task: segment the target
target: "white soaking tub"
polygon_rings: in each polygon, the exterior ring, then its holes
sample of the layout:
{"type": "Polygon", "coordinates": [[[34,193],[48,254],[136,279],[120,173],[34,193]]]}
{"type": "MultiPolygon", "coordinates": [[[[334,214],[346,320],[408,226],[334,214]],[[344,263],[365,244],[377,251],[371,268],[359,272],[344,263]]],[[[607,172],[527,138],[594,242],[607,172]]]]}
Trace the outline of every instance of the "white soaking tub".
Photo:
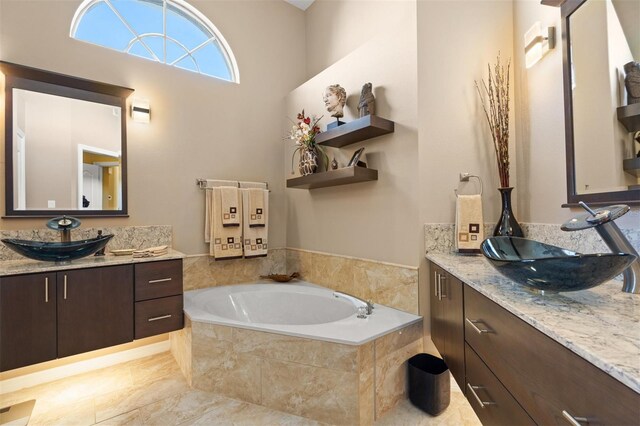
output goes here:
{"type": "Polygon", "coordinates": [[[295,284],[282,284],[267,282],[216,287],[186,292],[184,296],[184,311],[191,321],[229,326],[352,345],[360,345],[381,336],[421,321],[422,317],[377,304],[370,315],[365,319],[357,318],[357,306],[347,299],[334,297],[332,290],[298,280],[295,284]]]}

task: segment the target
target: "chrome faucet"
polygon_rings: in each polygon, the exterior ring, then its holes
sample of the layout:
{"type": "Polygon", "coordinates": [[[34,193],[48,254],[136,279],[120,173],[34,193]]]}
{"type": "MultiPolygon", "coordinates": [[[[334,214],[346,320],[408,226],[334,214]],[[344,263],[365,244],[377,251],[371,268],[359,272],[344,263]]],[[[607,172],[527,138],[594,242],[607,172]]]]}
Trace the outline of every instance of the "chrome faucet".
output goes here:
{"type": "MultiPolygon", "coordinates": [[[[337,291],[333,293],[334,297],[339,298],[343,298],[350,301],[360,308],[361,307],[366,310],[366,315],[371,315],[374,308],[374,306],[372,302],[364,300],[353,295],[346,293],[337,291]]],[[[357,317],[362,318],[360,315],[357,317]]]]}
{"type": "Polygon", "coordinates": [[[63,215],[63,216],[54,218],[50,220],[46,224],[48,228],[61,232],[61,242],[71,242],[71,229],[79,227],[81,223],[79,219],[72,217],[63,215]]]}
{"type": "Polygon", "coordinates": [[[637,257],[623,273],[623,286],[622,291],[629,293],[640,294],[640,257],[635,249],[614,222],[614,220],[627,213],[631,208],[626,205],[615,205],[593,210],[583,202],[579,202],[580,206],[584,208],[588,213],[579,216],[563,224],[560,228],[565,231],[573,231],[591,228],[593,227],[598,233],[612,252],[617,253],[628,253],[637,257]]]}

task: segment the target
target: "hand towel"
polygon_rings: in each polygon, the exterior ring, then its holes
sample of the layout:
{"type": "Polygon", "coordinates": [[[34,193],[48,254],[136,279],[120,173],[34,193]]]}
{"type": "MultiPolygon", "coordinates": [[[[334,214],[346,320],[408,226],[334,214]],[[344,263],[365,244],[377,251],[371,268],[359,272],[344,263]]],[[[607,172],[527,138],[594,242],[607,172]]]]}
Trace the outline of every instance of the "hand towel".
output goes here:
{"type": "Polygon", "coordinates": [[[163,246],[151,247],[146,249],[138,250],[133,251],[132,257],[135,258],[157,257],[168,253],[168,245],[161,245],[163,246]]]}
{"type": "Polygon", "coordinates": [[[233,187],[227,186],[220,187],[221,195],[221,205],[222,223],[224,227],[235,226],[240,226],[241,219],[241,215],[239,211],[239,205],[240,203],[237,185],[233,187]]]}
{"type": "MultiPolygon", "coordinates": [[[[264,226],[251,226],[249,221],[251,213],[248,208],[243,209],[243,226],[244,254],[245,258],[260,257],[267,256],[268,250],[268,222],[266,213],[268,210],[268,191],[262,190],[266,194],[263,199],[264,207],[264,226]]],[[[250,203],[250,193],[251,189],[241,189],[240,191],[242,195],[243,205],[246,206],[250,203]]]]}
{"type": "Polygon", "coordinates": [[[264,203],[268,203],[268,190],[253,188],[245,190],[248,192],[248,203],[244,205],[247,213],[249,227],[264,227],[267,222],[267,210],[264,203]]]}
{"type": "Polygon", "coordinates": [[[482,200],[480,195],[457,195],[456,204],[455,241],[457,251],[463,253],[480,253],[480,245],[484,238],[483,225],[482,200]]]}
{"type": "Polygon", "coordinates": [[[219,180],[207,179],[205,189],[206,194],[205,205],[205,226],[204,233],[205,243],[210,243],[211,228],[211,224],[210,220],[213,210],[213,203],[212,188],[217,187],[223,186],[227,186],[238,187],[238,181],[219,180]]]}
{"type": "MultiPolygon", "coordinates": [[[[235,226],[227,227],[223,226],[222,217],[222,188],[216,187],[211,190],[212,194],[213,207],[210,219],[211,226],[210,245],[210,253],[216,260],[242,257],[242,226],[235,226]]],[[[242,218],[242,204],[238,202],[237,213],[242,218]]]]}

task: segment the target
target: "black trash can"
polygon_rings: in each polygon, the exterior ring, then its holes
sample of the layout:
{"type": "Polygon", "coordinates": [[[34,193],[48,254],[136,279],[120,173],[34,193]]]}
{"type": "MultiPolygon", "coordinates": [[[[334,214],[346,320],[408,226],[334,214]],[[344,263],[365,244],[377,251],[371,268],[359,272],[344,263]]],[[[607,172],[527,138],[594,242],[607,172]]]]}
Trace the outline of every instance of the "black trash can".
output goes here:
{"type": "Polygon", "coordinates": [[[449,406],[450,400],[450,376],[448,368],[445,362],[441,359],[432,355],[422,353],[411,357],[408,361],[409,393],[409,397],[412,404],[431,415],[436,416],[440,414],[449,406]]]}

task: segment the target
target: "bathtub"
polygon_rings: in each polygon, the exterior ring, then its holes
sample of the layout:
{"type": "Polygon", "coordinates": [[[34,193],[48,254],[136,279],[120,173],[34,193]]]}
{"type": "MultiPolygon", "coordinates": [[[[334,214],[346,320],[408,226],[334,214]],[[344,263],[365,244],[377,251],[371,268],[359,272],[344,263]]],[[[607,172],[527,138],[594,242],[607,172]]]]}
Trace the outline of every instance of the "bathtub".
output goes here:
{"type": "Polygon", "coordinates": [[[377,304],[370,315],[365,319],[357,318],[357,306],[347,299],[334,297],[332,290],[305,282],[298,281],[294,284],[282,284],[267,282],[216,287],[186,292],[184,296],[184,311],[191,321],[229,326],[352,345],[360,345],[399,329],[421,321],[422,317],[377,304]]]}

